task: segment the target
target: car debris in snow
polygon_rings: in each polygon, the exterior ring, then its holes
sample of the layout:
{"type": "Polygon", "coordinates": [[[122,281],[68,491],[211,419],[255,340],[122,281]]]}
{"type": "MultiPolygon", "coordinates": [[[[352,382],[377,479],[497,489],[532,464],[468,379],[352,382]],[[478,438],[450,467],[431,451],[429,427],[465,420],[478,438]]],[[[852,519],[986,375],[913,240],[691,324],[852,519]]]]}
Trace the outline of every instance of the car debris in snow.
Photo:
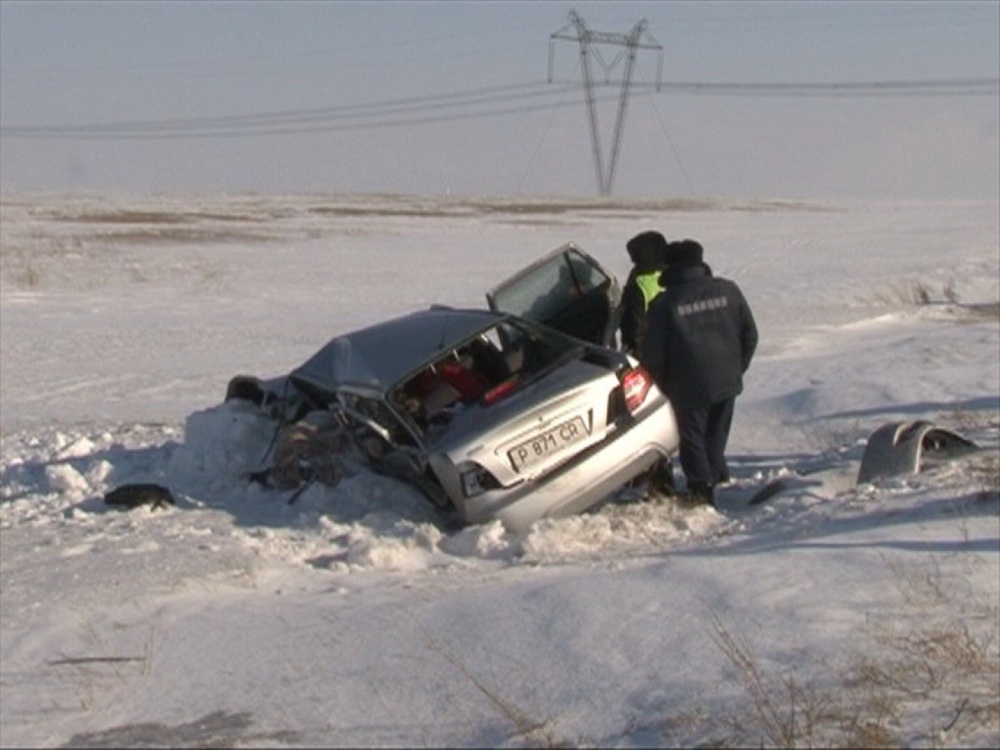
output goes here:
{"type": "Polygon", "coordinates": [[[120,486],[106,493],[104,500],[106,504],[122,510],[132,510],[143,505],[149,505],[151,510],[164,509],[168,505],[176,505],[175,501],[169,489],[161,485],[153,483],[134,483],[120,486]]]}
{"type": "Polygon", "coordinates": [[[897,475],[918,473],[921,469],[922,461],[928,458],[946,460],[978,450],[976,443],[955,432],[921,420],[888,423],[880,427],[869,437],[862,459],[857,480],[858,484],[868,483],[876,479],[897,475]]]}

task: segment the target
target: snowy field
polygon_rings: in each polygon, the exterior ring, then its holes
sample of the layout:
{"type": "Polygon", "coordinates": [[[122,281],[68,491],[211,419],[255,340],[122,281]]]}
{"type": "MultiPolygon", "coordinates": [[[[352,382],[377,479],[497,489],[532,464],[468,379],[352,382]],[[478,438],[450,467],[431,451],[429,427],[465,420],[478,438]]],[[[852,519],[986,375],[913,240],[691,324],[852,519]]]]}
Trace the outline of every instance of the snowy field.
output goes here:
{"type": "Polygon", "coordinates": [[[306,195],[69,196],[5,194],[2,199],[0,540],[0,745],[56,747],[570,746],[641,747],[709,744],[994,747],[1000,743],[1000,486],[1000,243],[997,203],[845,203],[765,200],[719,201],[476,200],[306,195]],[[735,481],[719,491],[719,509],[684,509],[623,494],[584,516],[540,524],[518,537],[493,524],[456,531],[443,526],[413,489],[356,469],[335,488],[314,485],[292,505],[283,493],[248,485],[242,475],[262,452],[260,426],[247,412],[219,406],[231,375],[279,375],[299,364],[334,335],[436,302],[481,307],[489,286],[555,246],[574,240],[624,280],[628,270],[625,240],[645,228],[702,241],[714,272],[739,282],[757,317],[762,341],[739,402],[729,452],[735,481]],[[866,440],[880,424],[917,418],[959,432],[983,449],[961,459],[927,462],[919,473],[856,483],[866,440]],[[179,501],[167,510],[110,511],[102,495],[122,483],[166,483],[179,501]],[[780,477],[787,488],[763,506],[746,505],[754,491],[780,477]]]}

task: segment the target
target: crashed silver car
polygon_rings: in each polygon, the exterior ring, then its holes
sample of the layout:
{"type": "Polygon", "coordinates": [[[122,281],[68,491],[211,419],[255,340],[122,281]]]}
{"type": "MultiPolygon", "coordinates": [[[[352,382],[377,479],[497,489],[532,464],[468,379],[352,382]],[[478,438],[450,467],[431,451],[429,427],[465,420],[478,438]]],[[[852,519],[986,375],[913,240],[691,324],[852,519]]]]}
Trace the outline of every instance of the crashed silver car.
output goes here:
{"type": "Polygon", "coordinates": [[[511,531],[522,531],[539,519],[574,514],[595,506],[624,485],[654,469],[677,450],[678,434],[672,407],[637,361],[613,347],[620,293],[617,281],[587,254],[571,243],[553,252],[487,293],[488,311],[437,306],[336,337],[288,376],[266,381],[239,375],[230,382],[226,397],[251,400],[278,420],[293,421],[318,409],[334,415],[353,447],[378,471],[414,484],[443,509],[455,510],[463,523],[474,524],[498,519],[511,531]]]}

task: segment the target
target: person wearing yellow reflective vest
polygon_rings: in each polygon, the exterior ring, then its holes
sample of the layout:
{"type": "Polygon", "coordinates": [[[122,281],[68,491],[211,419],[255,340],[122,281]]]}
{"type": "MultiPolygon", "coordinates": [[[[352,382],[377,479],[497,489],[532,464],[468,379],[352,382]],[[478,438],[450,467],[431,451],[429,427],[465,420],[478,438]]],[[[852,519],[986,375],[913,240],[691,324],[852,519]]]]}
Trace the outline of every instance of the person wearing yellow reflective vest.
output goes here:
{"type": "Polygon", "coordinates": [[[663,289],[660,283],[661,274],[665,270],[668,244],[663,235],[656,231],[645,231],[631,238],[626,245],[628,253],[633,265],[622,292],[621,315],[619,326],[622,350],[638,355],[641,350],[642,340],[645,327],[645,316],[650,303],[663,289]]]}

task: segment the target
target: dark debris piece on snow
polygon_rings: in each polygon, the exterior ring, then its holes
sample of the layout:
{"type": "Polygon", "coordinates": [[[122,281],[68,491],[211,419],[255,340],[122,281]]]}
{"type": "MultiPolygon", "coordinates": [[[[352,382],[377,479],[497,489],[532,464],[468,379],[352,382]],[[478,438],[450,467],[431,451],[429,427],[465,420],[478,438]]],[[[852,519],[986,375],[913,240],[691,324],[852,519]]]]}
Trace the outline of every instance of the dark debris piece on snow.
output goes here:
{"type": "Polygon", "coordinates": [[[108,492],[104,498],[106,504],[122,510],[132,510],[143,505],[150,505],[153,510],[164,508],[168,505],[175,505],[175,501],[171,493],[166,487],[153,483],[135,483],[121,486],[108,492]]]}

